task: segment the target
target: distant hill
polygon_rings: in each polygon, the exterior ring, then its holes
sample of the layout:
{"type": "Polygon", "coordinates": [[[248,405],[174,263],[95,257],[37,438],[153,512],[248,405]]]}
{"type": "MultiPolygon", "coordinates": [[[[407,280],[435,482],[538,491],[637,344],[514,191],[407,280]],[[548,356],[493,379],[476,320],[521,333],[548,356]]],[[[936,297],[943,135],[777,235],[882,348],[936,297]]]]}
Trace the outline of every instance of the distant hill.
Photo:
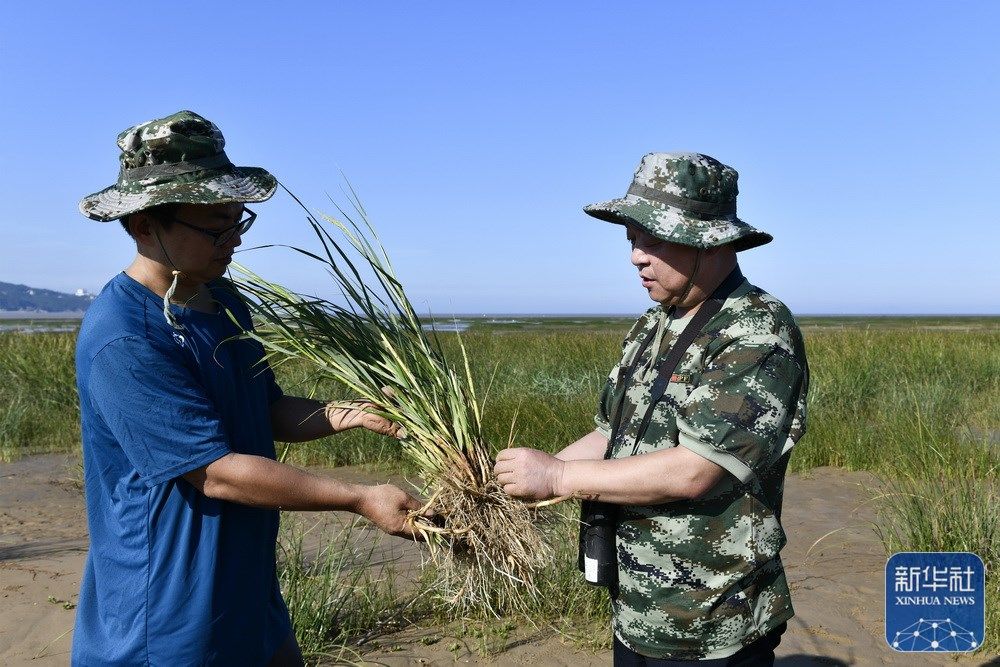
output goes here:
{"type": "Polygon", "coordinates": [[[28,313],[35,312],[82,312],[88,308],[95,296],[80,290],[75,294],[63,293],[51,290],[30,287],[23,285],[0,282],[0,311],[15,311],[28,313]]]}

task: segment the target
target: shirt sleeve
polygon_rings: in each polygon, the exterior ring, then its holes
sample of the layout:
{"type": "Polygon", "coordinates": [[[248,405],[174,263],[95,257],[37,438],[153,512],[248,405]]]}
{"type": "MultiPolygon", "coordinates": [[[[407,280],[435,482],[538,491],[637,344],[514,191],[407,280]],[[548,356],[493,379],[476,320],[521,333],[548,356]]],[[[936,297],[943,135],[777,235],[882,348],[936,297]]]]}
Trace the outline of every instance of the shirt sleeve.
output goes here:
{"type": "Polygon", "coordinates": [[[158,349],[144,338],[130,337],[110,342],[94,358],[87,381],[89,400],[147,486],[154,486],[206,465],[231,452],[221,419],[203,388],[178,354],[158,349]]]}
{"type": "Polygon", "coordinates": [[[266,387],[268,405],[272,405],[278,400],[284,396],[284,392],[278,384],[273,370],[268,362],[266,361],[263,346],[258,342],[254,340],[252,341],[247,341],[255,346],[255,355],[258,360],[256,364],[257,368],[254,372],[259,372],[266,387]]]}
{"type": "Polygon", "coordinates": [[[610,378],[608,379],[600,396],[598,403],[598,408],[594,418],[595,426],[595,430],[608,440],[611,436],[610,415],[611,405],[613,398],[613,384],[610,378]]]}
{"type": "Polygon", "coordinates": [[[707,362],[699,384],[681,405],[677,422],[679,444],[724,468],[744,483],[755,481],[761,472],[771,464],[783,450],[794,415],[805,367],[785,341],[773,334],[737,338],[707,362]]]}
{"type": "MultiPolygon", "coordinates": [[[[253,321],[249,310],[243,298],[235,287],[227,279],[219,279],[218,283],[214,285],[223,299],[223,305],[226,309],[230,318],[235,321],[239,332],[254,331],[253,321]]],[[[272,405],[285,394],[278,384],[273,371],[266,359],[266,354],[263,345],[257,340],[246,338],[240,342],[248,347],[252,360],[254,373],[261,376],[267,395],[268,404],[272,405]]]]}

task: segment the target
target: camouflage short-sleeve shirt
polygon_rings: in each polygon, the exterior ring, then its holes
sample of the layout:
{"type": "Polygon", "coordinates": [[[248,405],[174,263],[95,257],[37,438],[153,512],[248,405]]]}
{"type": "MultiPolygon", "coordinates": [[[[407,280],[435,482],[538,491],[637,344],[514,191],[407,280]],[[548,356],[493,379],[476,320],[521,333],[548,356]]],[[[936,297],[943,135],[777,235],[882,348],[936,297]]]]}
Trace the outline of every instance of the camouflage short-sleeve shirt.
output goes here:
{"type": "Polygon", "coordinates": [[[805,430],[808,371],[801,333],[787,308],[772,296],[744,281],[729,297],[686,352],[642,435],[637,433],[650,402],[650,390],[660,363],[687,321],[673,319],[658,305],[639,318],[624,342],[622,361],[611,371],[595,419],[598,430],[608,437],[616,410],[622,409],[620,436],[613,445],[611,457],[618,458],[682,445],[731,472],[701,499],[650,506],[622,506],[618,528],[619,592],[614,602],[614,630],[621,641],[640,654],[658,658],[701,659],[728,657],[794,615],[779,553],[786,541],[780,522],[783,482],[789,452],[805,430]],[[655,359],[650,343],[636,360],[647,338],[660,339],[655,359]],[[637,369],[631,379],[624,377],[633,366],[637,369]]]}

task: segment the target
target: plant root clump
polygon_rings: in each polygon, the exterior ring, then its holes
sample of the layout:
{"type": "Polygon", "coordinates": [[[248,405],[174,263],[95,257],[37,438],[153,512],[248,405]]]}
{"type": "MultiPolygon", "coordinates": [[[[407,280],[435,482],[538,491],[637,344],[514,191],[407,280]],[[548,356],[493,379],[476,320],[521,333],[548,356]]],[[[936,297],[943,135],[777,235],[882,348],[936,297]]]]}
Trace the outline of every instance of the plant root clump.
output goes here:
{"type": "Polygon", "coordinates": [[[422,513],[432,515],[431,519],[415,514],[412,518],[415,530],[421,533],[429,543],[431,558],[438,570],[436,586],[445,600],[463,614],[500,616],[525,610],[529,601],[525,595],[538,595],[534,580],[535,572],[552,564],[553,551],[544,537],[544,522],[533,507],[506,494],[495,480],[490,479],[484,485],[470,486],[468,479],[451,478],[445,481],[431,496],[422,513]]]}

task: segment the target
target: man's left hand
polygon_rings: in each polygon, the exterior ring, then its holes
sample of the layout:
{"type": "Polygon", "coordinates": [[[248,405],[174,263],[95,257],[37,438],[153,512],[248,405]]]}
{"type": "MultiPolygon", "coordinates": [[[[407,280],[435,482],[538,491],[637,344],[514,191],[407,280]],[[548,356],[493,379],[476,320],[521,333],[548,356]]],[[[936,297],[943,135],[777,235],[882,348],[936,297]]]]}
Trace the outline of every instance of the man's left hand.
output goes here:
{"type": "Polygon", "coordinates": [[[544,500],[557,495],[557,490],[563,470],[564,462],[544,452],[528,448],[511,448],[500,451],[497,455],[494,473],[505,492],[512,496],[526,500],[544,500]]]}
{"type": "Polygon", "coordinates": [[[398,438],[405,438],[405,431],[400,425],[369,411],[378,408],[373,403],[358,401],[352,403],[350,407],[345,407],[341,404],[331,404],[326,407],[325,414],[335,432],[342,432],[354,428],[361,427],[378,434],[398,438]]]}

